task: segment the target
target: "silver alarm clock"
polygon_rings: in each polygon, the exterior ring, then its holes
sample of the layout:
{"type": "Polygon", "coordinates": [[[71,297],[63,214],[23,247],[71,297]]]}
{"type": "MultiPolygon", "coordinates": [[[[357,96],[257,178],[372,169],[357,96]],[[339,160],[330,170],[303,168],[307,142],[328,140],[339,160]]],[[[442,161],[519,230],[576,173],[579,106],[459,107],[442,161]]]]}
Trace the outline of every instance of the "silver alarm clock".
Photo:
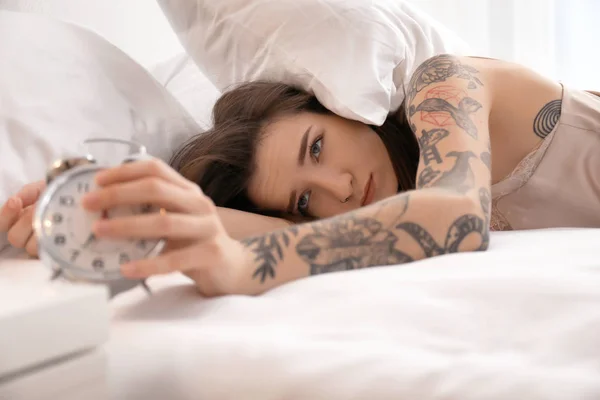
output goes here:
{"type": "MultiPolygon", "coordinates": [[[[161,239],[152,240],[146,239],[112,240],[95,237],[92,231],[93,224],[100,219],[106,219],[164,211],[151,205],[118,207],[98,212],[89,212],[82,207],[81,200],[86,193],[96,188],[95,179],[96,173],[110,165],[99,163],[93,155],[87,154],[81,157],[69,158],[56,161],[49,170],[47,176],[47,188],[42,194],[37,204],[34,219],[34,231],[38,241],[38,252],[42,261],[54,271],[54,277],[62,276],[69,280],[102,283],[108,286],[113,296],[140,283],[146,283],[125,279],[120,272],[120,266],[130,261],[155,256],[161,252],[165,242],[161,239]]],[[[144,147],[131,142],[114,139],[95,139],[95,141],[115,145],[127,145],[137,150],[128,153],[120,162],[128,162],[149,157],[144,147]]]]}

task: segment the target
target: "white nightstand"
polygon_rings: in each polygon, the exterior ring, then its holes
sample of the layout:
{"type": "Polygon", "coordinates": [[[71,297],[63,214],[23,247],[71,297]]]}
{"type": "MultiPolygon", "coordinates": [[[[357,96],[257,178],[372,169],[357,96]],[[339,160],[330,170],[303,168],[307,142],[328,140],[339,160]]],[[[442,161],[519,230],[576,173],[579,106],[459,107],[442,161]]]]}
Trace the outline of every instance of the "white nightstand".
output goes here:
{"type": "MultiPolygon", "coordinates": [[[[110,316],[107,289],[101,286],[78,284],[48,280],[49,270],[38,261],[21,257],[17,259],[0,259],[0,400],[83,399],[107,399],[105,359],[102,347],[108,338],[110,316]]],[[[7,257],[6,251],[0,257],[7,257]]]]}

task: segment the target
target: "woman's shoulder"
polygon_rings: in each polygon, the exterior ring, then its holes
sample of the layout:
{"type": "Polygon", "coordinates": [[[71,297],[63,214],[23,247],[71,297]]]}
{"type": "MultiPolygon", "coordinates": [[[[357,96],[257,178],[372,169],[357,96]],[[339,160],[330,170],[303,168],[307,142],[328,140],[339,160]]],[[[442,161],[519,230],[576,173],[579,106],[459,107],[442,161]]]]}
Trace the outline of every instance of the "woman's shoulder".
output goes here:
{"type": "Polygon", "coordinates": [[[525,66],[512,62],[491,58],[448,55],[439,55],[429,59],[416,70],[411,81],[411,93],[420,93],[422,97],[426,86],[433,85],[432,90],[438,87],[449,93],[449,85],[454,85],[451,92],[454,98],[477,93],[477,102],[489,116],[488,124],[492,150],[494,157],[494,174],[502,176],[510,172],[521,159],[539,144],[542,135],[536,131],[534,123],[549,107],[556,109],[555,105],[562,100],[562,88],[560,84],[525,66]]]}
{"type": "Polygon", "coordinates": [[[410,84],[411,87],[418,90],[422,86],[440,83],[452,78],[477,78],[478,82],[483,81],[489,82],[487,85],[477,85],[484,86],[483,90],[494,90],[494,84],[499,78],[513,80],[521,79],[527,75],[531,75],[532,71],[522,65],[494,58],[474,56],[462,56],[450,54],[439,54],[425,60],[416,68],[411,77],[410,84]]]}
{"type": "Polygon", "coordinates": [[[504,176],[512,171],[531,151],[539,146],[544,137],[548,134],[547,130],[552,130],[560,114],[563,89],[559,83],[526,66],[511,62],[500,60],[469,57],[464,57],[462,62],[466,63],[479,71],[490,95],[490,111],[489,128],[495,162],[495,177],[504,176]],[[536,122],[542,119],[549,121],[543,127],[543,133],[536,122]],[[548,119],[548,113],[554,114],[548,119]]]}
{"type": "Polygon", "coordinates": [[[472,73],[477,73],[482,75],[488,79],[493,79],[501,76],[505,79],[521,79],[538,80],[543,77],[532,69],[524,65],[514,62],[495,58],[479,56],[464,56],[449,54],[438,54],[422,62],[414,71],[412,78],[417,79],[424,74],[431,74],[433,70],[438,72],[445,71],[455,73],[459,73],[463,69],[472,73]]]}
{"type": "Polygon", "coordinates": [[[428,66],[441,66],[440,60],[446,60],[445,63],[452,64],[453,74],[467,73],[476,75],[482,83],[482,88],[491,94],[492,103],[495,109],[507,107],[514,112],[516,108],[529,111],[527,104],[545,102],[561,98],[562,88],[560,84],[529,67],[518,63],[487,57],[471,56],[440,55],[438,59],[434,58],[430,59],[428,66]]]}

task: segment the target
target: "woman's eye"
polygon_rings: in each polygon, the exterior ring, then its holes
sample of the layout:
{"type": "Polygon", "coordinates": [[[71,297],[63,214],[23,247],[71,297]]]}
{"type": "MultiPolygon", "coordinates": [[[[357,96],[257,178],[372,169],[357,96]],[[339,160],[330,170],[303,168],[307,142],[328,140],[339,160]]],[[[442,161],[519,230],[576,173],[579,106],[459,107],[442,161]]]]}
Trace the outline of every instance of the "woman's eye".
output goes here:
{"type": "Polygon", "coordinates": [[[310,151],[311,156],[317,159],[320,155],[322,148],[322,138],[320,138],[314,142],[311,146],[310,151]]]}
{"type": "Polygon", "coordinates": [[[299,197],[297,206],[298,210],[302,215],[306,215],[307,214],[308,206],[310,198],[310,192],[305,192],[299,197]]]}

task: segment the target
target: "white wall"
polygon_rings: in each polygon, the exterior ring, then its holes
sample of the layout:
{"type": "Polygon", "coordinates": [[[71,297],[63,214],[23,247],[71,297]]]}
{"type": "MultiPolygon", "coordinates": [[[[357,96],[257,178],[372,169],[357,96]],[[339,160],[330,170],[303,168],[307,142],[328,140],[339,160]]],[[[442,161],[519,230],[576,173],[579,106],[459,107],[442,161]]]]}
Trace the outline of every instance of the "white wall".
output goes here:
{"type": "Polygon", "coordinates": [[[480,55],[484,55],[525,64],[542,72],[549,75],[555,75],[554,33],[555,13],[554,0],[410,0],[461,36],[480,55]]]}
{"type": "Polygon", "coordinates": [[[600,63],[600,53],[598,49],[600,37],[600,0],[410,0],[454,31],[468,43],[480,55],[485,55],[523,64],[553,79],[559,80],[571,86],[587,89],[600,89],[600,75],[598,71],[600,63]]]}
{"type": "Polygon", "coordinates": [[[556,38],[558,49],[558,75],[565,78],[569,84],[580,88],[600,91],[600,0],[557,0],[557,33],[556,38]]]}
{"type": "Polygon", "coordinates": [[[413,3],[419,8],[428,13],[456,33],[471,46],[479,55],[490,55],[491,39],[489,29],[489,22],[487,17],[490,12],[490,5],[491,1],[487,0],[407,0],[413,3]]]}
{"type": "Polygon", "coordinates": [[[144,66],[150,66],[182,51],[175,35],[170,28],[155,0],[0,0],[0,9],[4,9],[42,13],[87,27],[95,31],[120,48],[144,66]]]}

